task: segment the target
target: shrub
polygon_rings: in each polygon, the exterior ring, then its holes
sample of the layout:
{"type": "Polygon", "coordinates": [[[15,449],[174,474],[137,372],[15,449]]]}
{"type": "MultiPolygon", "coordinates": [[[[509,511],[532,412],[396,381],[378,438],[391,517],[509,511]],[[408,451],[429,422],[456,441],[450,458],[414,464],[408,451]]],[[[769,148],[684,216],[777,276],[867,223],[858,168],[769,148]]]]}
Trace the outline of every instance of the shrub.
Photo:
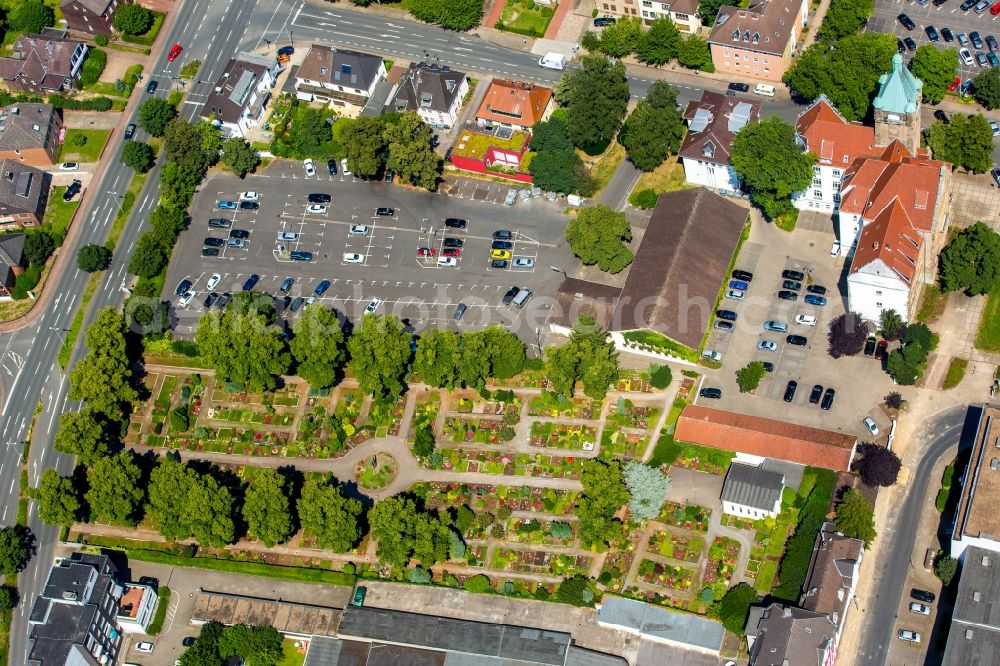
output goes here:
{"type": "Polygon", "coordinates": [[[779,599],[797,603],[808,569],[816,536],[826,518],[830,505],[836,480],[833,471],[811,468],[807,468],[807,473],[812,472],[816,477],[815,484],[802,504],[794,534],[788,541],[780,565],[780,585],[772,591],[773,596],[779,599]]]}
{"type": "Polygon", "coordinates": [[[153,15],[150,10],[137,4],[127,4],[118,8],[114,13],[113,22],[115,28],[128,35],[140,35],[146,33],[152,25],[153,21],[153,15]]]}
{"type": "Polygon", "coordinates": [[[650,366],[649,375],[650,373],[650,382],[654,388],[660,389],[664,389],[668,387],[672,380],[672,373],[669,367],[665,365],[661,366],[656,364],[650,366]]]}
{"type": "Polygon", "coordinates": [[[47,101],[54,107],[69,110],[109,111],[113,106],[113,101],[107,97],[98,97],[80,100],[68,98],[58,95],[48,95],[47,101]]]}
{"type": "Polygon", "coordinates": [[[934,564],[934,575],[945,585],[949,585],[957,572],[958,566],[958,561],[943,551],[938,551],[934,564]]]}
{"type": "Polygon", "coordinates": [[[99,46],[106,46],[110,43],[106,36],[98,34],[94,38],[95,43],[99,46]]]}
{"type": "Polygon", "coordinates": [[[80,248],[78,252],[78,266],[81,271],[90,273],[98,271],[106,270],[110,264],[112,259],[112,251],[102,245],[92,244],[87,244],[80,248]]]}
{"type": "Polygon", "coordinates": [[[75,146],[81,147],[86,145],[88,141],[88,137],[83,134],[75,134],[72,139],[71,144],[75,146]]]}
{"type": "Polygon", "coordinates": [[[88,86],[97,83],[107,64],[107,55],[102,49],[94,48],[89,50],[80,72],[80,86],[88,86]]]}
{"type": "Polygon", "coordinates": [[[659,196],[653,189],[644,189],[633,193],[629,198],[629,203],[638,208],[645,209],[649,209],[655,207],[659,196]]]}
{"type": "Polygon", "coordinates": [[[463,588],[467,591],[473,593],[484,593],[492,591],[492,586],[489,578],[486,575],[481,574],[470,577],[464,581],[463,588]]]}
{"type": "Polygon", "coordinates": [[[170,423],[171,429],[175,432],[183,432],[187,430],[189,426],[189,416],[187,406],[179,406],[170,412],[170,423]]]}
{"type": "Polygon", "coordinates": [[[34,289],[40,281],[43,265],[39,264],[33,264],[23,273],[16,278],[15,285],[12,295],[13,300],[22,300],[28,297],[28,291],[34,289]]]}

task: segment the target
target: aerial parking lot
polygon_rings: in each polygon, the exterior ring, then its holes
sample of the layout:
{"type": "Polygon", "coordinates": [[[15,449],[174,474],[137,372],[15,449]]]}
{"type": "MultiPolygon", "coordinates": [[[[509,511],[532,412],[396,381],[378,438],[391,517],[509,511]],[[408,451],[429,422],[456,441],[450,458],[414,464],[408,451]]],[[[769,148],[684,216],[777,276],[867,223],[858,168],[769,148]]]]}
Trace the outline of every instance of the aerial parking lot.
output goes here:
{"type": "Polygon", "coordinates": [[[395,314],[418,330],[430,325],[474,329],[497,323],[511,327],[528,342],[536,342],[537,322],[520,328],[516,323],[521,310],[501,301],[512,285],[531,290],[534,298],[554,295],[561,278],[549,266],[570,259],[569,248],[558,249],[566,222],[562,203],[539,198],[518,199],[512,207],[504,204],[509,187],[461,178],[449,184],[449,193],[431,193],[380,181],[365,182],[343,174],[331,175],[324,167],[308,178],[299,162],[278,161],[261,174],[242,180],[222,173],[209,178],[191,204],[191,225],[182,235],[171,261],[163,296],[175,305],[180,335],[189,335],[208,307],[218,307],[218,296],[240,290],[249,276],[258,275],[254,290],[273,294],[286,321],[293,321],[305,302],[319,301],[355,321],[369,308],[381,314],[395,314]],[[190,279],[189,298],[180,299],[175,291],[179,282],[190,279]],[[466,305],[460,319],[455,319],[458,305],[466,305]],[[209,284],[215,274],[221,277],[216,284],[209,284]]]}

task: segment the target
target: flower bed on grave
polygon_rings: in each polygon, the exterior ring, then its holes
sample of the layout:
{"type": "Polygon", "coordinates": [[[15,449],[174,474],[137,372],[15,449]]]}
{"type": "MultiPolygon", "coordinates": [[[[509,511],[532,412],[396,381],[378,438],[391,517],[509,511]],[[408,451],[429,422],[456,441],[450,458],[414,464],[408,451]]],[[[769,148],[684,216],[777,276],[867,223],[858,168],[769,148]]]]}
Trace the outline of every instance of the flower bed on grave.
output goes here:
{"type": "Polygon", "coordinates": [[[664,564],[650,560],[644,559],[639,566],[639,580],[648,584],[669,589],[682,593],[688,592],[694,579],[695,571],[686,567],[675,565],[664,564]]]}
{"type": "Polygon", "coordinates": [[[621,397],[616,403],[611,406],[607,413],[606,422],[615,424],[622,428],[632,428],[642,430],[646,430],[655,423],[661,412],[659,408],[641,404],[637,405],[630,400],[621,397]]]}
{"type": "Polygon", "coordinates": [[[394,403],[386,402],[373,402],[370,407],[366,423],[362,430],[377,438],[381,438],[391,435],[395,436],[399,434],[402,417],[405,409],[406,399],[405,394],[394,403]]]}
{"type": "Polygon", "coordinates": [[[708,526],[712,511],[706,507],[690,504],[683,505],[669,501],[664,503],[657,521],[668,525],[696,531],[707,532],[708,526]]]}
{"type": "Polygon", "coordinates": [[[539,370],[525,370],[521,373],[511,378],[502,380],[497,384],[492,384],[497,380],[491,379],[491,385],[496,385],[514,388],[535,388],[548,389],[551,385],[546,376],[545,369],[539,370]]]}
{"type": "Polygon", "coordinates": [[[454,411],[463,414],[502,416],[507,413],[517,413],[521,406],[521,398],[518,394],[508,391],[497,391],[493,394],[501,393],[504,400],[499,399],[495,396],[489,400],[485,400],[474,394],[458,398],[454,403],[454,411]]]}
{"type": "Polygon", "coordinates": [[[466,505],[476,512],[487,512],[495,514],[500,508],[506,508],[512,511],[533,512],[542,512],[557,515],[572,515],[579,495],[574,491],[522,486],[499,486],[487,484],[467,484],[436,482],[423,482],[414,485],[410,490],[423,499],[427,508],[456,508],[462,505],[466,505]]]}
{"type": "Polygon", "coordinates": [[[494,554],[489,568],[497,570],[530,573],[541,573],[551,575],[568,577],[577,574],[585,574],[590,568],[591,556],[554,553],[544,550],[524,550],[503,548],[498,546],[494,548],[494,554]]]}
{"type": "Polygon", "coordinates": [[[407,438],[410,443],[414,441],[416,433],[416,428],[418,424],[429,424],[432,429],[440,409],[440,394],[436,391],[431,391],[416,402],[413,415],[411,419],[407,438]]]}
{"type": "Polygon", "coordinates": [[[655,390],[649,381],[649,377],[647,373],[643,372],[630,372],[624,369],[615,386],[615,390],[622,392],[635,392],[650,393],[655,390]]]}
{"type": "Polygon", "coordinates": [[[589,398],[578,396],[571,399],[545,391],[540,395],[532,397],[528,406],[528,415],[557,418],[595,419],[599,417],[600,404],[589,398]]]}
{"type": "Polygon", "coordinates": [[[296,407],[299,403],[300,398],[297,384],[289,384],[269,395],[271,404],[281,407],[296,407]]]}
{"type": "Polygon", "coordinates": [[[720,521],[723,526],[749,531],[756,531],[756,522],[750,519],[730,514],[723,514],[720,521]]]}
{"type": "Polygon", "coordinates": [[[664,530],[658,530],[650,535],[649,542],[649,549],[658,553],[663,556],[693,563],[698,563],[705,546],[705,542],[702,538],[695,536],[678,535],[664,530]]]}
{"type": "Polygon", "coordinates": [[[341,391],[333,411],[333,416],[339,423],[344,433],[343,446],[339,455],[344,454],[358,444],[367,440],[370,436],[368,431],[359,430],[358,423],[364,399],[364,395],[360,389],[350,388],[341,391]]]}
{"type": "Polygon", "coordinates": [[[734,539],[719,536],[715,538],[709,550],[708,557],[709,561],[702,580],[708,584],[721,582],[727,585],[734,575],[740,552],[740,544],[734,539]]]}
{"type": "Polygon", "coordinates": [[[512,434],[512,428],[499,419],[483,418],[472,420],[451,417],[446,420],[443,430],[444,437],[453,442],[460,443],[503,444],[504,440],[501,434],[512,434]]]}
{"type": "Polygon", "coordinates": [[[631,432],[624,432],[616,429],[608,423],[602,433],[601,446],[599,457],[604,458],[636,459],[641,460],[645,454],[650,441],[650,436],[631,432]]]}
{"type": "Polygon", "coordinates": [[[574,523],[559,521],[536,520],[528,518],[512,518],[508,523],[506,535],[507,541],[535,545],[546,545],[572,547],[575,535],[574,523]],[[561,534],[568,529],[569,536],[557,536],[554,532],[561,534]],[[557,522],[560,526],[553,530],[553,522],[557,522]]]}
{"type": "Polygon", "coordinates": [[[209,419],[228,422],[228,423],[241,424],[284,426],[290,425],[294,420],[294,413],[277,413],[269,409],[218,407],[209,407],[207,414],[209,419]]]}
{"type": "Polygon", "coordinates": [[[530,444],[535,447],[554,448],[573,450],[584,450],[589,451],[593,449],[596,438],[596,427],[581,425],[571,425],[547,422],[532,422],[530,436],[530,444]]]}
{"type": "MultiPolygon", "coordinates": [[[[530,476],[542,478],[558,478],[579,479],[580,475],[581,463],[579,459],[554,455],[511,453],[488,451],[469,451],[460,449],[440,449],[435,452],[441,454],[440,468],[452,471],[512,476],[530,476]]],[[[429,460],[426,464],[430,466],[429,460]]]]}
{"type": "Polygon", "coordinates": [[[630,569],[635,555],[635,549],[633,547],[626,550],[614,549],[609,550],[603,565],[599,580],[609,590],[615,592],[623,592],[625,577],[630,569]]]}

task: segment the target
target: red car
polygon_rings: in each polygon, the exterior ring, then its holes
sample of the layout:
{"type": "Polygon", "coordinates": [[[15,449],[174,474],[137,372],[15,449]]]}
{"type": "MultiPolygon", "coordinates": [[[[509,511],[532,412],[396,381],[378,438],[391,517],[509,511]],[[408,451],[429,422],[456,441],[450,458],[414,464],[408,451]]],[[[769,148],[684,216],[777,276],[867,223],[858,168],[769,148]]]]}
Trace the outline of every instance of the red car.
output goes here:
{"type": "Polygon", "coordinates": [[[880,340],[877,344],[875,351],[875,358],[880,361],[882,361],[886,359],[888,355],[887,351],[888,343],[886,340],[880,340]]]}
{"type": "Polygon", "coordinates": [[[948,91],[956,91],[961,84],[961,79],[959,76],[955,76],[953,82],[948,85],[948,91]]]}
{"type": "Polygon", "coordinates": [[[175,61],[181,53],[183,49],[179,43],[175,43],[168,53],[167,58],[168,61],[175,61]]]}
{"type": "Polygon", "coordinates": [[[457,248],[453,248],[449,247],[442,250],[442,256],[447,257],[457,257],[461,255],[461,250],[457,248]]]}
{"type": "Polygon", "coordinates": [[[417,257],[430,257],[436,255],[436,249],[429,248],[425,247],[422,247],[417,249],[417,257]]]}

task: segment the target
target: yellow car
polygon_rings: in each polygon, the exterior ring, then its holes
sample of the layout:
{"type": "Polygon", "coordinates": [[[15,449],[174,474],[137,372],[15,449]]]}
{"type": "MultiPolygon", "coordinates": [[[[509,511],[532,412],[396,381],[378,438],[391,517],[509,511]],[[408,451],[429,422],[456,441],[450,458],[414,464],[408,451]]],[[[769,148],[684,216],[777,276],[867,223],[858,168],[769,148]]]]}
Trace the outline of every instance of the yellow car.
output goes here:
{"type": "Polygon", "coordinates": [[[512,258],[512,254],[509,250],[492,249],[491,252],[491,258],[495,259],[508,260],[512,258]]]}

